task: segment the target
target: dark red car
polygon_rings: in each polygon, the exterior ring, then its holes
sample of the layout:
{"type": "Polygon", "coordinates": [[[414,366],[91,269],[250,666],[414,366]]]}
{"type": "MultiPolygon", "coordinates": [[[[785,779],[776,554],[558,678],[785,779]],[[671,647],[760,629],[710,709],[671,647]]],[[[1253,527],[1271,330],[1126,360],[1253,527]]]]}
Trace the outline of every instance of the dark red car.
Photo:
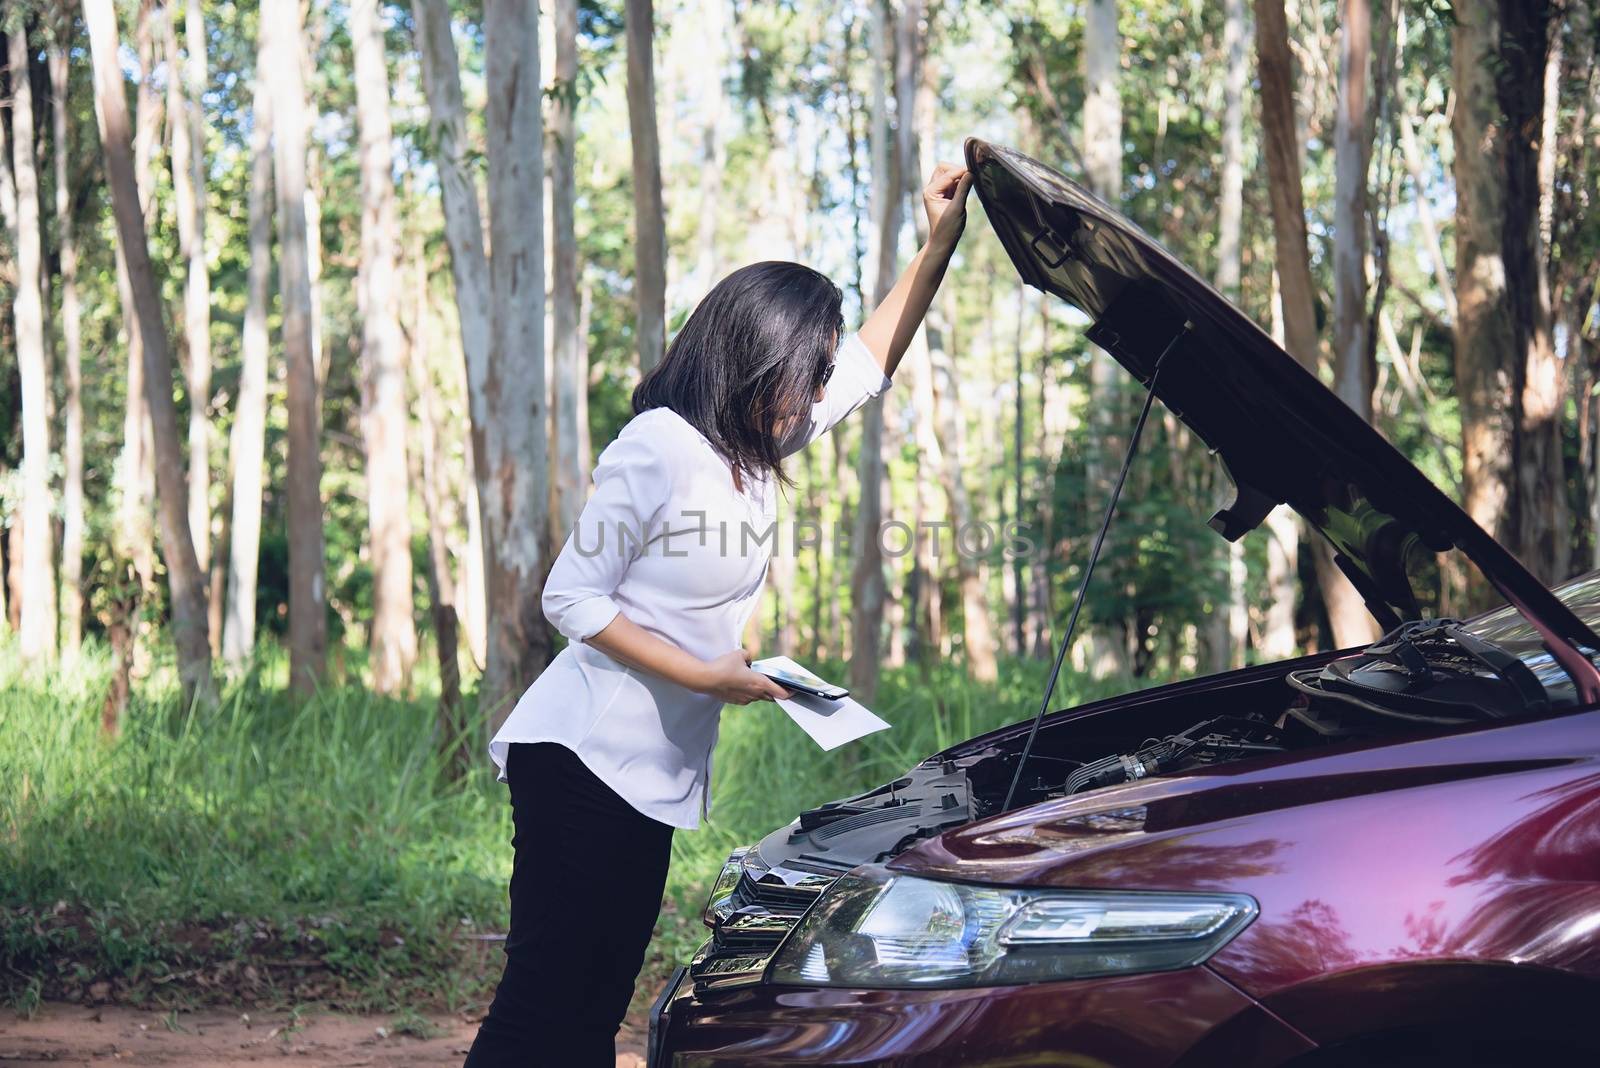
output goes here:
{"type": "Polygon", "coordinates": [[[1285,502],[1321,531],[1387,634],[1379,643],[1133,693],[992,732],[935,755],[881,789],[815,809],[728,860],[706,909],[713,936],[661,995],[652,1019],[651,1065],[1379,1065],[1600,1063],[1600,672],[1597,668],[1600,574],[1550,591],[1245,316],[1121,216],[1049,168],[1005,148],[970,140],[966,156],[989,217],[1025,281],[1068,300],[1095,320],[1089,335],[1218,453],[1238,492],[1211,525],[1236,540],[1285,502]],[[1464,622],[1437,618],[1441,567],[1451,553],[1498,589],[1508,607],[1464,622]]]}

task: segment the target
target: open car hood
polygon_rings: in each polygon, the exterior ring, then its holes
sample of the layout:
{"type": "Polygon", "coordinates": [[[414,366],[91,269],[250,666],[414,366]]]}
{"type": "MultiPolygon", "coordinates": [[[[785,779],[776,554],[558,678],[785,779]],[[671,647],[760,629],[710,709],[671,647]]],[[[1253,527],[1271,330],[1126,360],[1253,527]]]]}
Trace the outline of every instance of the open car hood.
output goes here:
{"type": "Polygon", "coordinates": [[[1459,551],[1534,625],[1573,680],[1584,703],[1600,701],[1600,674],[1582,650],[1600,650],[1600,638],[1400,453],[1240,310],[1120,213],[1056,171],[1009,148],[969,138],[965,158],[990,221],[1024,281],[1075,306],[1095,321],[1087,335],[1147,388],[1161,354],[1168,352],[1154,390],[1158,398],[1217,454],[1236,488],[1235,500],[1212,517],[1210,525],[1231,542],[1260,524],[1276,504],[1285,503],[1306,518],[1334,546],[1337,561],[1386,632],[1405,620],[1438,616],[1442,553],[1459,551]]]}

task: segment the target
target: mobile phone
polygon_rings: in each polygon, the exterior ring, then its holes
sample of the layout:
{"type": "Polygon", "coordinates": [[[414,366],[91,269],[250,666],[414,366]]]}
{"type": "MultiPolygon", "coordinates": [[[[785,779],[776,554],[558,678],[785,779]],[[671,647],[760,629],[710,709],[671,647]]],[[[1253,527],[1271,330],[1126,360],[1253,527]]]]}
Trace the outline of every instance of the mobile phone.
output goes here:
{"type": "Polygon", "coordinates": [[[761,660],[751,664],[752,669],[791,690],[821,697],[830,700],[839,700],[849,695],[849,689],[830,683],[807,671],[776,663],[771,660],[761,660]]]}

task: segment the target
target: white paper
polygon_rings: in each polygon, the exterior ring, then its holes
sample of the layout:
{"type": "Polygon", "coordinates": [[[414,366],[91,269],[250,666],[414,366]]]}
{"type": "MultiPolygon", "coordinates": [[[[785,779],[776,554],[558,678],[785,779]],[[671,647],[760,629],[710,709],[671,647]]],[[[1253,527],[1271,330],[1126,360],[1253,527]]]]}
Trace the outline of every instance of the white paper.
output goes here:
{"type": "Polygon", "coordinates": [[[791,699],[781,699],[777,702],[794,722],[800,726],[824,751],[829,750],[889,727],[888,723],[850,697],[833,701],[813,695],[795,692],[791,699]]]}
{"type": "MultiPolygon", "coordinates": [[[[838,700],[831,700],[814,695],[792,691],[793,697],[776,701],[787,715],[825,751],[830,751],[844,744],[890,727],[890,724],[848,696],[838,700]]],[[[767,661],[803,676],[813,674],[786,657],[773,657],[767,661]]]]}

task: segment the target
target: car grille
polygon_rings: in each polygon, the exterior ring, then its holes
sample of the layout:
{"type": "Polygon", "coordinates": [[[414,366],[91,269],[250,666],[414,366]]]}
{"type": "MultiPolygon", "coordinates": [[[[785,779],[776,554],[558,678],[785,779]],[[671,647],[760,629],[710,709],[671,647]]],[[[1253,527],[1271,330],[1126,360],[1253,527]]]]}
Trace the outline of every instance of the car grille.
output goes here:
{"type": "Polygon", "coordinates": [[[806,910],[844,870],[826,866],[807,864],[771,871],[746,869],[716,920],[711,937],[696,954],[688,970],[698,990],[757,983],[780,944],[806,910]]]}
{"type": "Polygon", "coordinates": [[[817,898],[817,891],[813,888],[789,886],[770,876],[764,882],[753,879],[747,870],[741,877],[732,899],[735,905],[754,905],[776,910],[804,910],[817,898]]]}

